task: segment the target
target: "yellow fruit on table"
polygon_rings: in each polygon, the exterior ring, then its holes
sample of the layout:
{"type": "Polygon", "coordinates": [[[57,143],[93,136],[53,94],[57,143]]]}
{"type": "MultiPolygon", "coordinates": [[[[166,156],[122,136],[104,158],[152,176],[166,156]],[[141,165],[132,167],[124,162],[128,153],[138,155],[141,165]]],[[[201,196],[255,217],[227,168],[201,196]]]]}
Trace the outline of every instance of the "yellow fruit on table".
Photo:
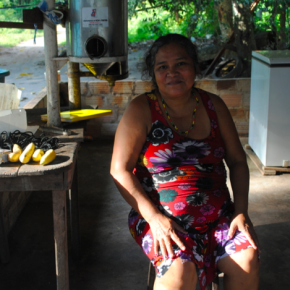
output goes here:
{"type": "Polygon", "coordinates": [[[21,151],[22,153],[22,151],[21,147],[17,144],[14,144],[13,147],[12,152],[16,152],[21,151]]]}
{"type": "Polygon", "coordinates": [[[35,147],[34,143],[30,143],[25,149],[20,156],[19,159],[21,163],[28,163],[30,160],[34,152],[35,147]]]}
{"type": "Polygon", "coordinates": [[[56,154],[54,150],[53,149],[49,149],[42,157],[40,161],[40,165],[44,165],[48,164],[54,160],[56,156],[56,154]]]}
{"type": "Polygon", "coordinates": [[[20,146],[18,144],[14,144],[13,147],[12,153],[9,153],[8,156],[8,160],[11,162],[18,162],[19,160],[20,155],[22,154],[22,150],[20,146]]]}
{"type": "Polygon", "coordinates": [[[32,160],[36,162],[40,161],[43,155],[44,155],[44,151],[41,149],[36,149],[33,154],[32,156],[32,160]]]}

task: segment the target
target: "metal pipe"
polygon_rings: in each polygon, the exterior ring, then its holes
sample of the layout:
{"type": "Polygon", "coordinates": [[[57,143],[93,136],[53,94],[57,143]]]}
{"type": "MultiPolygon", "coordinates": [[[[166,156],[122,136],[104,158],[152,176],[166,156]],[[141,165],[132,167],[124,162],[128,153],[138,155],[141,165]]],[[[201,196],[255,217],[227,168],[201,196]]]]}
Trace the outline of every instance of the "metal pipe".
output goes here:
{"type": "MultiPolygon", "coordinates": [[[[44,36],[45,58],[46,74],[47,94],[47,105],[48,117],[47,126],[52,126],[59,127],[61,126],[60,111],[59,88],[58,83],[58,79],[57,68],[56,64],[53,60],[54,57],[57,57],[58,53],[57,45],[57,41],[56,26],[45,17],[44,18],[43,26],[44,32],[44,36]]],[[[55,6],[55,0],[46,0],[48,6],[48,10],[52,10],[55,6]]]]}
{"type": "Polygon", "coordinates": [[[70,110],[82,109],[81,108],[81,102],[80,83],[80,74],[79,63],[69,62],[67,63],[68,69],[68,84],[69,104],[70,110]]]}

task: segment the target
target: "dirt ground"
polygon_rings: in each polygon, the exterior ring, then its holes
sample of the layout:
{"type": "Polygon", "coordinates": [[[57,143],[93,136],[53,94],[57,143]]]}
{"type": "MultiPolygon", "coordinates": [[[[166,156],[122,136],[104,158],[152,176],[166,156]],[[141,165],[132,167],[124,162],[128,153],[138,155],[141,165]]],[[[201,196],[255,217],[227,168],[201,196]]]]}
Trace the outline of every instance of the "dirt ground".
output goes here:
{"type": "MultiPolygon", "coordinates": [[[[1,46],[1,39],[0,42],[0,68],[10,70],[10,75],[4,79],[6,83],[14,83],[22,92],[19,108],[21,108],[46,86],[46,83],[44,74],[45,70],[44,53],[44,38],[39,36],[36,40],[36,44],[34,44],[32,39],[21,43],[14,47],[5,47],[1,46]]],[[[128,79],[132,80],[141,79],[140,65],[139,64],[142,60],[144,54],[149,44],[145,43],[141,45],[129,46],[128,53],[128,57],[129,75],[128,79]]],[[[58,43],[65,41],[65,29],[60,27],[58,30],[58,43]]],[[[61,82],[67,82],[67,64],[61,70],[61,82]]],[[[82,78],[81,80],[87,80],[92,81],[97,79],[94,78],[82,78]]],[[[66,48],[64,47],[58,46],[59,53],[66,48]]],[[[83,66],[81,65],[81,70],[88,70],[83,66]]]]}

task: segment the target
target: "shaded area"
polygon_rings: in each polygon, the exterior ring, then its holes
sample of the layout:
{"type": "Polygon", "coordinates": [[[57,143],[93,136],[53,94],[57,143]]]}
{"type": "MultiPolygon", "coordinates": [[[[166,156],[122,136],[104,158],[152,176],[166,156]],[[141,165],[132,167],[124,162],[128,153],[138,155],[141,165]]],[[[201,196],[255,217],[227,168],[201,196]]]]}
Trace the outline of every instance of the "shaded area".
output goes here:
{"type": "MultiPolygon", "coordinates": [[[[70,284],[70,290],[89,289],[100,289],[119,290],[124,289],[145,290],[149,262],[140,248],[136,245],[127,228],[127,218],[129,207],[119,194],[109,174],[109,170],[113,144],[112,140],[96,140],[89,142],[82,143],[78,159],[80,218],[81,246],[81,257],[79,261],[74,261],[71,254],[70,233],[68,231],[70,284]]],[[[20,216],[15,226],[9,234],[9,243],[11,254],[11,262],[6,265],[0,264],[0,288],[7,290],[52,290],[56,289],[52,210],[52,198],[50,192],[34,192],[31,199],[20,216]]],[[[262,176],[249,160],[251,175],[250,214],[255,225],[262,249],[260,290],[289,289],[290,281],[288,277],[290,270],[290,215],[289,211],[290,201],[290,191],[289,187],[290,175],[262,176]]]]}

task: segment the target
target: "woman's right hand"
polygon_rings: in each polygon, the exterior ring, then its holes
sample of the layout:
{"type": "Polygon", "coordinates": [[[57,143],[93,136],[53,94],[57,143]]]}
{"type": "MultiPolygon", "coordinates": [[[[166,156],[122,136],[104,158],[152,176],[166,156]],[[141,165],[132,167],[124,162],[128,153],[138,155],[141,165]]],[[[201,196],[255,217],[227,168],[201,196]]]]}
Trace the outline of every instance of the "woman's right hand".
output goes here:
{"type": "Polygon", "coordinates": [[[185,246],[179,237],[176,232],[177,231],[187,234],[187,231],[185,230],[175,222],[161,213],[157,213],[148,221],[153,236],[154,244],[154,249],[155,255],[159,255],[159,247],[164,258],[172,257],[174,254],[171,242],[172,239],[180,248],[180,249],[185,250],[185,246]]]}

